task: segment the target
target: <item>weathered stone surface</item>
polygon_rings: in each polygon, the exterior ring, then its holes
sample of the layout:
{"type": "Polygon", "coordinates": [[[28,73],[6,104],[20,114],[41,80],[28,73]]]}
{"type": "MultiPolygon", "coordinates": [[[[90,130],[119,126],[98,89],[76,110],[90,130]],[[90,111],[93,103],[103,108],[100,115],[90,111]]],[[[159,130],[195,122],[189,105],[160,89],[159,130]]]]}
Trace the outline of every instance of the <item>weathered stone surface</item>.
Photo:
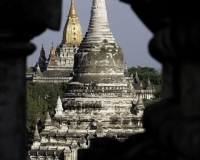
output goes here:
{"type": "Polygon", "coordinates": [[[170,1],[144,0],[140,1],[134,0],[121,0],[131,4],[133,9],[147,26],[148,28],[154,32],[154,36],[149,45],[151,55],[158,60],[163,63],[163,83],[163,99],[160,103],[147,107],[144,112],[143,122],[145,130],[145,133],[135,135],[115,149],[115,144],[111,142],[109,149],[113,147],[115,152],[110,151],[107,147],[105,150],[106,144],[104,141],[105,146],[101,148],[97,148],[98,141],[93,141],[94,145],[88,150],[80,150],[79,160],[86,159],[107,159],[107,157],[115,157],[112,159],[122,159],[126,160],[131,159],[141,160],[152,159],[161,159],[188,160],[192,159],[197,160],[200,158],[199,150],[200,144],[199,128],[200,124],[199,115],[199,93],[200,89],[199,84],[199,60],[198,62],[199,40],[199,10],[196,2],[189,2],[185,0],[181,1],[170,1]],[[101,152],[101,156],[94,156],[101,152]],[[95,151],[95,154],[91,153],[95,151]]]}
{"type": "MultiPolygon", "coordinates": [[[[49,158],[56,159],[56,155],[48,153],[49,149],[55,152],[62,151],[65,159],[77,160],[77,153],[78,149],[86,149],[91,145],[92,148],[95,143],[90,143],[93,139],[101,137],[109,137],[115,139],[114,143],[118,145],[132,135],[136,133],[140,133],[144,131],[142,127],[141,119],[143,114],[144,106],[141,98],[136,99],[134,89],[131,83],[127,81],[124,75],[124,69],[123,54],[109,29],[105,4],[105,0],[93,0],[93,4],[91,13],[91,17],[88,31],[79,48],[75,56],[74,73],[73,79],[67,86],[67,88],[62,98],[63,106],[61,106],[60,98],[58,97],[55,116],[51,120],[47,114],[47,117],[44,130],[40,133],[41,141],[32,145],[32,149],[28,152],[31,159],[39,158],[49,158]],[[36,151],[46,150],[46,156],[39,152],[38,155],[34,154],[36,151]]],[[[95,146],[97,146],[103,144],[98,138],[97,140],[100,143],[95,146]]],[[[113,139],[106,138],[108,143],[113,139]]],[[[97,150],[96,154],[97,156],[101,153],[97,150]]],[[[63,158],[58,155],[61,160],[63,158]]]]}
{"type": "Polygon", "coordinates": [[[93,98],[93,103],[99,102],[99,98],[104,98],[100,100],[102,104],[101,105],[102,107],[120,105],[113,101],[123,101],[125,106],[127,102],[126,110],[130,110],[131,106],[136,103],[136,99],[133,98],[134,94],[134,90],[132,85],[127,82],[124,75],[124,63],[123,54],[120,48],[117,44],[110,30],[107,17],[107,13],[105,5],[105,1],[94,0],[93,3],[88,31],[83,39],[78,51],[75,56],[74,65],[74,76],[63,98],[64,104],[65,109],[69,108],[67,104],[68,100],[75,101],[71,103],[77,103],[77,101],[81,101],[81,103],[85,103],[90,104],[90,98],[93,98]],[[79,97],[79,99],[69,100],[73,97],[79,97]],[[111,98],[108,102],[106,99],[107,97],[111,98]],[[84,99],[80,100],[82,96],[84,99]]]}

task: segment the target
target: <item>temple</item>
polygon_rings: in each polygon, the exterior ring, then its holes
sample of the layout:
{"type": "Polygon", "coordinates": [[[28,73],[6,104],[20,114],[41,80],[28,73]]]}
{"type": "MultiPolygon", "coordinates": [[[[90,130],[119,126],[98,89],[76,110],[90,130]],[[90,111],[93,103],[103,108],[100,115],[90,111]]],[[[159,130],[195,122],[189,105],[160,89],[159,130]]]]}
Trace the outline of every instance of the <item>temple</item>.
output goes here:
{"type": "MultiPolygon", "coordinates": [[[[88,148],[90,144],[91,139],[99,137],[107,137],[114,138],[121,142],[125,141],[129,136],[138,133],[144,132],[142,122],[142,118],[144,107],[141,96],[136,97],[136,93],[132,84],[126,78],[124,74],[124,56],[113,35],[110,30],[107,15],[105,0],[93,0],[91,15],[89,26],[84,38],[83,39],[78,50],[75,54],[73,71],[74,71],[72,80],[68,83],[67,88],[62,97],[58,96],[57,102],[55,108],[55,114],[50,116],[48,111],[44,125],[44,129],[38,134],[35,130],[34,141],[30,151],[28,153],[28,158],[32,160],[41,159],[77,160],[77,150],[81,148],[88,148]]],[[[64,38],[63,43],[68,43],[67,38],[64,38]]],[[[72,12],[75,17],[75,12],[72,12]]],[[[74,9],[72,6],[70,10],[74,9]]]]}
{"type": "Polygon", "coordinates": [[[78,49],[80,44],[82,40],[82,29],[75,8],[74,0],[71,0],[71,5],[69,13],[63,32],[63,36],[62,43],[59,45],[55,47],[53,43],[50,51],[49,58],[46,58],[45,53],[44,46],[42,45],[39,58],[37,63],[36,63],[35,67],[29,68],[27,68],[26,73],[26,79],[34,82],[45,83],[57,83],[68,82],[72,79],[74,60],[74,55],[78,49]],[[38,74],[36,73],[37,69],[37,64],[39,64],[39,68],[42,73],[43,74],[38,74]]]}
{"type": "MultiPolygon", "coordinates": [[[[26,79],[33,82],[46,83],[54,83],[58,84],[64,82],[70,82],[77,70],[78,57],[81,54],[76,54],[79,48],[82,49],[83,54],[89,47],[91,51],[96,51],[96,48],[99,44],[101,52],[108,51],[113,55],[114,55],[113,59],[117,58],[123,60],[123,55],[121,54],[115,55],[114,52],[116,51],[121,52],[119,45],[117,49],[117,46],[115,40],[108,26],[107,15],[106,10],[101,9],[101,13],[94,12],[91,18],[88,31],[84,39],[82,39],[82,30],[75,7],[74,0],[71,0],[71,5],[66,23],[63,32],[63,36],[62,43],[55,48],[53,42],[48,59],[45,55],[45,50],[43,44],[41,49],[40,54],[38,61],[35,66],[31,68],[27,67],[26,72],[26,79]],[[79,46],[82,41],[82,47],[79,46]],[[99,20],[94,18],[99,17],[99,20]],[[94,44],[98,44],[95,46],[94,48],[94,44]],[[94,25],[98,23],[98,25],[94,25]],[[74,57],[76,58],[74,61],[74,57]]],[[[141,93],[142,99],[150,99],[154,97],[154,93],[156,89],[161,87],[157,85],[151,85],[149,78],[147,86],[143,86],[136,72],[135,76],[129,74],[126,64],[124,66],[120,61],[121,65],[116,67],[119,69],[124,70],[124,74],[125,78],[134,88],[137,96],[141,93]]],[[[90,61],[90,66],[96,66],[90,68],[98,70],[98,68],[105,66],[104,68],[108,67],[105,60],[96,65],[97,61],[93,60],[95,61],[90,61]]],[[[106,72],[113,72],[113,66],[108,66],[112,68],[106,72]]],[[[103,2],[98,1],[98,5],[102,6],[103,2]]],[[[85,68],[82,68],[82,72],[86,72],[85,68]]],[[[112,65],[111,61],[106,61],[112,65]]],[[[118,60],[114,63],[118,64],[118,60]]],[[[86,68],[88,64],[86,64],[86,68]]]]}

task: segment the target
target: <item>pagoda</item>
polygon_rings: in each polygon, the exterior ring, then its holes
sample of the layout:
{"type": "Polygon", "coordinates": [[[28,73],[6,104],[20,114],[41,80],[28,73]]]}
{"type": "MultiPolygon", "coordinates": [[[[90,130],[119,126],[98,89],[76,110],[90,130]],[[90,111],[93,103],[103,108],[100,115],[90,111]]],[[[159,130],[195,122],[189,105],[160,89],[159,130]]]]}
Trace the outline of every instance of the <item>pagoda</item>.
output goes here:
{"type": "Polygon", "coordinates": [[[63,30],[63,36],[61,44],[57,45],[54,49],[54,47],[53,43],[52,45],[48,59],[46,59],[45,55],[45,51],[43,45],[42,46],[39,59],[38,60],[39,66],[42,73],[41,75],[35,74],[33,77],[33,82],[46,83],[56,83],[69,82],[72,78],[74,62],[74,56],[76,52],[79,48],[79,46],[82,40],[82,28],[79,21],[75,6],[74,0],[71,0],[71,5],[68,16],[65,26],[63,30]]]}
{"type": "Polygon", "coordinates": [[[124,56],[121,49],[116,42],[114,36],[110,30],[107,16],[107,12],[105,4],[105,0],[93,0],[93,4],[92,8],[90,21],[88,29],[84,38],[80,46],[78,51],[75,55],[74,62],[74,75],[72,81],[68,84],[67,89],[62,99],[65,111],[74,110],[80,110],[81,108],[82,112],[89,110],[94,110],[98,108],[98,114],[105,118],[107,117],[107,122],[111,116],[107,116],[107,114],[114,115],[116,114],[116,108],[123,110],[123,114],[128,114],[132,115],[130,112],[131,107],[136,104],[137,100],[133,98],[135,93],[133,86],[126,79],[124,75],[124,56]]]}
{"type": "Polygon", "coordinates": [[[141,96],[136,100],[135,91],[132,84],[127,81],[124,74],[124,57],[121,49],[116,42],[114,37],[109,27],[105,2],[105,0],[93,0],[90,22],[88,30],[74,58],[74,75],[72,80],[68,83],[67,88],[62,97],[58,96],[57,102],[55,108],[55,114],[51,116],[47,112],[44,128],[37,139],[37,143],[33,143],[32,149],[28,153],[28,157],[31,159],[54,159],[77,160],[77,150],[81,148],[88,148],[90,144],[90,140],[94,138],[103,137],[115,138],[121,142],[125,141],[130,136],[144,131],[141,121],[143,113],[144,107],[141,96]]]}

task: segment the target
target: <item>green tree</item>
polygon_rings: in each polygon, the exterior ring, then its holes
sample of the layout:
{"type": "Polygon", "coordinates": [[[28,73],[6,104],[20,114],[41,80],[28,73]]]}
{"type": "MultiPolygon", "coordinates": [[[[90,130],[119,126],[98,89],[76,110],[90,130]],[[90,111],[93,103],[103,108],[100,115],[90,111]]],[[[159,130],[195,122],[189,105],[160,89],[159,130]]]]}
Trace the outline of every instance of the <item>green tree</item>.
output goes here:
{"type": "Polygon", "coordinates": [[[156,103],[157,103],[161,101],[158,99],[152,98],[154,99],[147,100],[149,99],[144,99],[143,102],[145,107],[147,107],[156,103]]]}
{"type": "Polygon", "coordinates": [[[160,87],[159,89],[157,89],[154,93],[154,97],[158,99],[161,99],[162,97],[162,91],[160,87]]]}
{"type": "Polygon", "coordinates": [[[27,127],[30,129],[31,134],[33,134],[35,128],[36,120],[39,113],[42,122],[44,122],[46,116],[46,112],[50,110],[50,114],[53,114],[56,103],[57,97],[58,94],[62,95],[64,92],[67,86],[67,84],[65,83],[60,84],[62,85],[57,85],[43,84],[39,83],[27,82],[26,89],[26,123],[27,127]]]}
{"type": "Polygon", "coordinates": [[[147,67],[143,67],[139,66],[137,67],[132,67],[128,69],[129,73],[133,74],[135,77],[136,71],[138,74],[139,79],[140,77],[140,82],[141,80],[143,84],[147,84],[147,82],[148,78],[149,78],[152,84],[157,85],[161,85],[162,83],[162,75],[159,73],[158,72],[155,68],[147,67]]]}

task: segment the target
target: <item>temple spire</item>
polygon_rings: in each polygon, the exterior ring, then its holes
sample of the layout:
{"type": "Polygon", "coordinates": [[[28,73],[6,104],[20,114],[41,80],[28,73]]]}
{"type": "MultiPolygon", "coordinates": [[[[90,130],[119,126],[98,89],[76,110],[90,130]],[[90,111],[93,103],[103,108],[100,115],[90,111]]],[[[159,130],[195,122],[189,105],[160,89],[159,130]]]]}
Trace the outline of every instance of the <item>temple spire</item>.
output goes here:
{"type": "Polygon", "coordinates": [[[52,126],[51,122],[51,118],[49,112],[49,110],[46,114],[46,118],[44,124],[46,130],[52,129],[51,128],[51,124],[52,126]]]}
{"type": "Polygon", "coordinates": [[[63,112],[62,101],[61,103],[60,95],[58,95],[56,106],[55,110],[56,112],[55,116],[57,117],[58,116],[62,116],[63,112]]]}
{"type": "MultiPolygon", "coordinates": [[[[74,62],[74,66],[75,76],[73,77],[73,81],[78,81],[83,80],[83,76],[79,77],[81,79],[77,78],[81,75],[92,76],[87,73],[95,74],[94,73],[99,75],[97,76],[102,76],[102,73],[107,74],[112,73],[112,75],[116,74],[116,76],[124,76],[125,66],[124,65],[124,57],[121,49],[116,42],[112,33],[110,29],[107,16],[107,12],[105,2],[105,0],[93,0],[93,5],[92,7],[90,21],[88,29],[82,41],[77,54],[76,54],[74,62]]],[[[84,76],[84,82],[89,82],[90,84],[93,80],[93,78],[85,78],[84,76]]],[[[100,81],[101,78],[94,77],[96,82],[100,81]]],[[[113,78],[102,78],[108,83],[107,79],[111,80],[113,78]]],[[[122,82],[124,77],[119,79],[122,82]]]]}
{"type": "Polygon", "coordinates": [[[45,57],[46,59],[45,54],[45,52],[44,47],[42,42],[42,47],[40,53],[40,58],[41,58],[45,57]]]}
{"type": "Polygon", "coordinates": [[[37,123],[35,127],[34,137],[34,141],[40,141],[40,136],[38,130],[37,123]]]}
{"type": "Polygon", "coordinates": [[[141,92],[140,94],[139,92],[138,99],[137,103],[135,107],[136,115],[138,116],[142,116],[143,115],[143,111],[145,108],[142,98],[141,92]]]}
{"type": "Polygon", "coordinates": [[[134,79],[135,83],[140,84],[140,81],[136,70],[135,78],[134,79]]]}
{"type": "Polygon", "coordinates": [[[152,88],[152,87],[149,77],[148,78],[148,79],[146,87],[147,90],[151,90],[152,88]]]}
{"type": "Polygon", "coordinates": [[[69,17],[78,17],[76,13],[75,4],[74,5],[74,0],[71,0],[71,5],[69,13],[69,17]]]}
{"type": "Polygon", "coordinates": [[[82,44],[84,44],[85,41],[87,44],[90,43],[94,44],[95,43],[100,43],[104,40],[106,39],[108,43],[116,43],[111,31],[110,30],[107,16],[107,12],[105,2],[105,0],[93,0],[93,4],[91,14],[89,26],[88,31],[86,34],[82,44]]]}
{"type": "Polygon", "coordinates": [[[126,62],[125,64],[125,69],[128,69],[126,62]]]}
{"type": "Polygon", "coordinates": [[[151,84],[149,77],[148,78],[148,85],[152,85],[151,84]]]}
{"type": "Polygon", "coordinates": [[[69,12],[68,18],[64,28],[63,34],[63,38],[62,43],[65,44],[75,44],[79,45],[81,43],[82,39],[82,29],[80,23],[78,19],[78,16],[76,12],[74,0],[71,0],[71,6],[69,12]]]}
{"type": "Polygon", "coordinates": [[[52,41],[52,46],[50,51],[50,55],[55,55],[54,43],[52,41]]]}

